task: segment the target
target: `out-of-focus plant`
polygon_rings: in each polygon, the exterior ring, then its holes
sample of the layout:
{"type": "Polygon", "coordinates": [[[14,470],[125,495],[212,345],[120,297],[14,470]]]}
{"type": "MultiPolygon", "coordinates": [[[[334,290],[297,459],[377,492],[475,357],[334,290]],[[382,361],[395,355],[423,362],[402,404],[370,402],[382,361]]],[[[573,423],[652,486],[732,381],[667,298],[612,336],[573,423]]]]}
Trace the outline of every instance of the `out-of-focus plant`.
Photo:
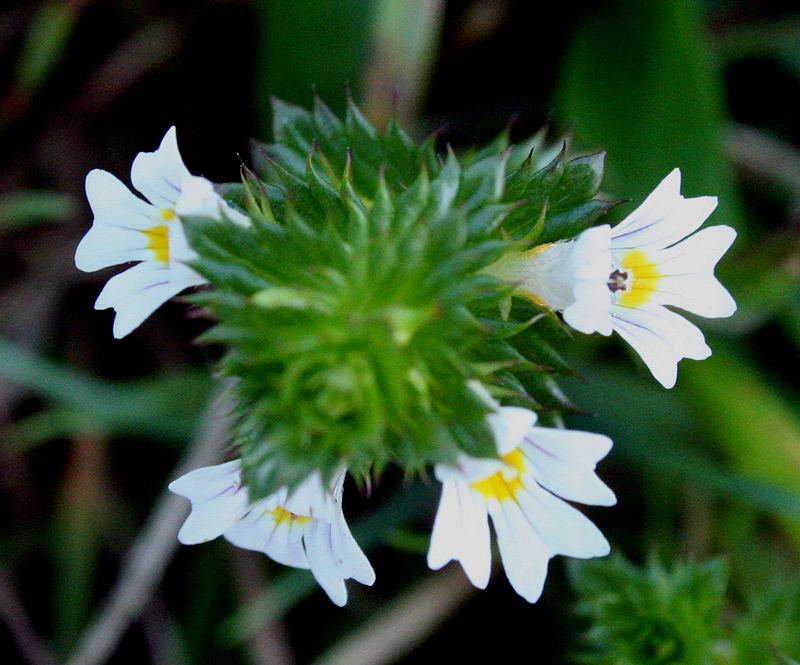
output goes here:
{"type": "Polygon", "coordinates": [[[713,559],[703,562],[680,560],[667,567],[655,556],[650,556],[644,566],[635,566],[618,553],[604,560],[577,562],[570,566],[571,578],[578,595],[576,611],[588,621],[588,627],[581,636],[583,645],[575,661],[595,665],[771,665],[793,662],[800,652],[800,606],[797,581],[774,580],[770,588],[753,597],[737,608],[727,593],[729,570],[723,559],[713,559]]]}

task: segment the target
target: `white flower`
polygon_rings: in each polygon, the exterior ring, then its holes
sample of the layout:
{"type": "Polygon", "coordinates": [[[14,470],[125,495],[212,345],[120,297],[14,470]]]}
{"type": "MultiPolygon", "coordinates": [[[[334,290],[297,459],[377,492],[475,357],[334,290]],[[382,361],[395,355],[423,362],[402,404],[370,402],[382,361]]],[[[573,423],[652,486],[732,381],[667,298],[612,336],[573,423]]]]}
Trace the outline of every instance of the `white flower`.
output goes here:
{"type": "Polygon", "coordinates": [[[115,308],[116,314],[112,333],[117,338],[124,337],[137,327],[159,306],[188,287],[202,284],[206,280],[184,263],[197,256],[188,244],[179,216],[194,214],[221,218],[224,213],[228,218],[243,224],[248,223],[245,216],[229,207],[213,190],[212,184],[204,178],[192,176],[184,165],[178,149],[175,127],[167,131],[157,151],[138,154],[132,165],[131,178],[133,186],[146,197],[149,203],[136,196],[116,177],[105,171],[97,169],[91,171],[86,177],[86,193],[94,215],[93,226],[77,247],[75,261],[78,268],[88,272],[135,260],[140,263],[111,278],[101,292],[95,304],[96,309],[115,308]]]}
{"type": "Polygon", "coordinates": [[[506,255],[490,272],[517,284],[517,293],[555,310],[561,310],[565,321],[579,332],[609,335],[614,329],[637,351],[657,380],[667,388],[674,386],[677,376],[677,363],[683,358],[704,359],[712,355],[702,332],[685,318],[665,307],[671,305],[708,318],[728,317],[736,311],[736,305],[732,297],[713,275],[714,267],[736,238],[735,230],[727,226],[713,226],[694,233],[718,205],[716,197],[684,198],[680,193],[681,173],[675,168],[635,211],[613,229],[606,225],[590,228],[571,241],[542,245],[523,253],[506,255]]]}
{"type": "Polygon", "coordinates": [[[273,495],[253,503],[249,502],[247,488],[241,484],[240,461],[236,460],[224,464],[197,469],[170,483],[169,490],[191,500],[191,512],[178,533],[180,543],[189,545],[208,541],[222,535],[236,546],[262,552],[281,564],[309,570],[335,604],[342,606],[348,601],[344,580],[351,578],[370,586],[375,580],[374,571],[353,537],[344,519],[341,502],[345,472],[340,475],[330,490],[324,489],[320,475],[314,472],[291,495],[284,487],[273,495]]]}
{"type": "Polygon", "coordinates": [[[608,437],[593,433],[536,427],[536,414],[526,409],[514,407],[498,407],[495,413],[488,416],[501,460],[460,456],[458,466],[436,465],[435,472],[443,487],[428,554],[428,566],[437,570],[451,560],[459,561],[471,582],[479,588],[485,588],[489,580],[491,565],[491,546],[488,520],[491,516],[507,578],[516,592],[530,602],[536,602],[541,594],[550,558],[557,554],[586,558],[607,555],[610,550],[608,543],[596,526],[566,501],[608,506],[617,502],[614,494],[594,473],[596,463],[608,453],[613,443],[608,437]]]}

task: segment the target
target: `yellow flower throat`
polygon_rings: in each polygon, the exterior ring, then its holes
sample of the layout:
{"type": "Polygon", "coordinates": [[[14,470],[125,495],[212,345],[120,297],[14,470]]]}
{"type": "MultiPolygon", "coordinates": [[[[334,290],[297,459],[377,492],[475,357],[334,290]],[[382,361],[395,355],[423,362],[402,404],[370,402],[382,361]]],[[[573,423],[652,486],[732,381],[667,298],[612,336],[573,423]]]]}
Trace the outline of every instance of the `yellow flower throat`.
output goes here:
{"type": "MultiPolygon", "coordinates": [[[[146,248],[153,251],[155,261],[166,264],[169,262],[169,228],[166,223],[161,223],[149,229],[142,230],[148,240],[146,248]]],[[[167,222],[173,220],[175,216],[174,210],[167,208],[161,209],[161,217],[167,222]]]]}
{"type": "Polygon", "coordinates": [[[287,510],[280,506],[279,506],[271,511],[276,527],[283,523],[288,522],[290,526],[296,523],[298,526],[302,526],[311,521],[314,518],[298,515],[287,510]]]}
{"type": "Polygon", "coordinates": [[[525,468],[524,459],[519,447],[502,457],[503,461],[515,471],[512,477],[506,478],[507,471],[499,471],[482,480],[471,483],[471,488],[476,490],[486,498],[494,498],[501,502],[509,500],[516,500],[516,495],[524,487],[521,476],[525,468]]]}
{"type": "Polygon", "coordinates": [[[619,297],[618,304],[626,307],[637,308],[649,301],[653,292],[658,290],[657,285],[662,275],[658,269],[658,265],[652,262],[642,250],[634,249],[626,252],[622,258],[620,267],[612,272],[607,283],[609,289],[619,297]]]}

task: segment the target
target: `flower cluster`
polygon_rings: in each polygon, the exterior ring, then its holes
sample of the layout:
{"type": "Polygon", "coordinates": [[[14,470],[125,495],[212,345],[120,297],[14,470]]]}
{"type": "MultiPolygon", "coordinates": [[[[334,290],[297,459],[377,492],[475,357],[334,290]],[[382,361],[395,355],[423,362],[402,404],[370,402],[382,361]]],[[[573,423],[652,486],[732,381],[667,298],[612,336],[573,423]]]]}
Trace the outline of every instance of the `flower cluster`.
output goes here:
{"type": "MultiPolygon", "coordinates": [[[[516,407],[500,407],[479,384],[471,386],[492,409],[487,418],[495,439],[499,459],[477,458],[462,454],[454,466],[436,465],[435,472],[443,487],[428,554],[428,566],[437,570],[453,559],[460,561],[471,582],[479,588],[487,587],[491,566],[491,547],[488,518],[491,514],[506,574],[513,588],[530,603],[538,600],[543,588],[549,559],[558,553],[582,559],[607,555],[611,548],[596,526],[563,499],[591,505],[613,506],[616,500],[612,491],[594,474],[595,464],[611,450],[611,439],[595,433],[536,427],[537,415],[530,410],[516,407]]],[[[182,544],[202,543],[222,535],[236,546],[265,553],[280,564],[309,569],[334,603],[343,606],[348,598],[343,581],[351,578],[369,586],[375,581],[375,572],[349,532],[342,509],[343,470],[329,487],[315,473],[291,493],[285,487],[268,497],[251,503],[247,488],[242,486],[239,459],[224,464],[197,469],[172,482],[168,489],[191,500],[192,511],[177,536],[182,544]]]]}
{"type": "Polygon", "coordinates": [[[573,408],[555,379],[570,371],[552,345],[564,331],[520,301],[562,313],[565,322],[582,333],[618,333],[634,347],[663,386],[673,386],[680,358],[704,359],[711,353],[699,329],[665,305],[709,317],[730,316],[736,305],[713,275],[714,266],[733,241],[734,230],[720,225],[694,233],[717,205],[714,197],[682,198],[679,171],[672,172],[634,213],[614,228],[596,222],[612,205],[597,196],[602,178],[603,155],[567,160],[564,151],[545,163],[538,141],[512,147],[504,137],[468,156],[438,155],[432,141],[419,147],[392,121],[381,134],[351,105],[342,121],[318,100],[311,112],[276,101],[273,145],[255,144],[254,171],[244,169],[242,183],[219,186],[189,173],[180,156],[172,127],[156,151],[135,157],[130,180],[145,202],[109,173],[93,170],[85,184],[95,223],[76,249],[76,265],[86,271],[137,261],[106,283],[95,308],[115,308],[114,337],[127,336],[164,302],[192,286],[207,285],[187,298],[216,322],[200,339],[224,347],[219,373],[235,377],[232,441],[238,459],[193,471],[169,484],[171,490],[191,501],[191,513],[177,536],[186,545],[223,537],[237,546],[261,552],[284,565],[308,569],[337,606],[347,602],[346,579],[372,585],[376,575],[346,524],[341,501],[346,475],[368,479],[393,462],[412,474],[432,467],[443,489],[431,536],[428,563],[435,570],[456,559],[474,585],[485,588],[491,571],[491,520],[508,581],[521,596],[534,603],[541,595],[549,560],[558,554],[587,559],[608,554],[610,547],[598,528],[570,503],[611,506],[616,497],[594,472],[613,444],[605,435],[562,429],[560,416],[573,408]]]}

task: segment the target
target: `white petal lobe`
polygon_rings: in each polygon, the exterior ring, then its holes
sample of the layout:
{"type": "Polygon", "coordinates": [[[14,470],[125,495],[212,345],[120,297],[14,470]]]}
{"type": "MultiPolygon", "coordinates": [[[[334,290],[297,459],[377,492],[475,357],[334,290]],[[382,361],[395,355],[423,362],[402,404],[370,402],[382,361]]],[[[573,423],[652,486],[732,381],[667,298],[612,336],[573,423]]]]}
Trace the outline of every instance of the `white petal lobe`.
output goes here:
{"type": "Polygon", "coordinates": [[[180,197],[182,180],[186,177],[191,175],[184,164],[178,148],[175,127],[171,127],[165,135],[157,151],[139,153],[133,162],[131,176],[133,186],[155,205],[160,208],[174,208],[180,197]]]}

